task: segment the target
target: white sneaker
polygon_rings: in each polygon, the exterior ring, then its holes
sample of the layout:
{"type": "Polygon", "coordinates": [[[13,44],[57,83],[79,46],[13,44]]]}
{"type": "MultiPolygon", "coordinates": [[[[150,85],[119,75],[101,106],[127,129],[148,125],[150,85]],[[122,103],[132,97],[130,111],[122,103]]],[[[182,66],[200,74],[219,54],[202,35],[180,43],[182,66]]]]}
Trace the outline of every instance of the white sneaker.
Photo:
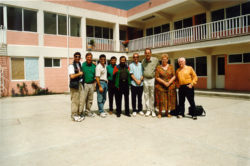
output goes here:
{"type": "Polygon", "coordinates": [[[154,111],[152,111],[152,117],[156,117],[156,115],[154,111]]]}
{"type": "Polygon", "coordinates": [[[139,114],[143,116],[144,115],[143,111],[140,111],[139,114]]]}
{"type": "Polygon", "coordinates": [[[147,111],[145,115],[145,116],[149,116],[151,112],[149,111],[147,111]]]}
{"type": "Polygon", "coordinates": [[[99,115],[103,118],[105,118],[106,117],[106,113],[104,112],[103,112],[99,115]]]}
{"type": "Polygon", "coordinates": [[[88,117],[95,117],[97,115],[95,113],[89,112],[87,114],[88,117]]]}
{"type": "Polygon", "coordinates": [[[80,116],[76,116],[76,115],[72,117],[73,121],[77,122],[81,122],[82,121],[80,116]]]}
{"type": "Polygon", "coordinates": [[[131,114],[135,117],[137,113],[135,112],[134,112],[131,114]]]}

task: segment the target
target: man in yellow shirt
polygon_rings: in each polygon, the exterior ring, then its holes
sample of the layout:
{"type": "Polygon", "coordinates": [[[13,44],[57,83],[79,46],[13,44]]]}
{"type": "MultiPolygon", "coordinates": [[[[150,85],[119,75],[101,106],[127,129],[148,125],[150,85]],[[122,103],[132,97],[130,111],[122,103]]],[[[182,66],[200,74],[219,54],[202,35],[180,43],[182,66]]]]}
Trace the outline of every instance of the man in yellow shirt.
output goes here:
{"type": "MultiPolygon", "coordinates": [[[[179,113],[177,117],[180,118],[186,116],[184,115],[185,111],[185,96],[189,102],[190,105],[192,110],[195,110],[194,91],[194,87],[193,87],[197,82],[198,79],[196,74],[192,67],[186,65],[186,61],[185,58],[182,57],[178,59],[178,61],[179,67],[176,72],[177,83],[179,84],[179,113]]],[[[195,120],[198,118],[194,114],[193,119],[195,120]]]]}

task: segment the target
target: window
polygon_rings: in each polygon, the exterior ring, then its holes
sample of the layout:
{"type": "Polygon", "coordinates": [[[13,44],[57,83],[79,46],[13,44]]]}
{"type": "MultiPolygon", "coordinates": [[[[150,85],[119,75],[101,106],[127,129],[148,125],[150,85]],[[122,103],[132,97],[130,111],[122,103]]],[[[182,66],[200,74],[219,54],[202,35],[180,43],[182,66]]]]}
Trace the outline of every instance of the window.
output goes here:
{"type": "Polygon", "coordinates": [[[7,10],[8,29],[11,30],[15,30],[22,31],[22,9],[20,8],[8,7],[7,10]]]}
{"type": "Polygon", "coordinates": [[[250,61],[250,53],[244,53],[243,56],[243,62],[245,63],[249,63],[250,61]]]}
{"type": "Polygon", "coordinates": [[[233,55],[229,55],[229,63],[242,63],[242,54],[235,54],[233,55]]]}
{"type": "Polygon", "coordinates": [[[193,58],[187,58],[186,61],[186,65],[194,67],[192,68],[195,69],[195,61],[194,63],[195,59],[193,58]]]}
{"type": "Polygon", "coordinates": [[[102,38],[102,27],[96,26],[95,27],[95,37],[98,38],[102,38]]]}
{"type": "Polygon", "coordinates": [[[196,60],[196,72],[198,76],[207,76],[207,57],[197,57],[196,60]]]}
{"type": "Polygon", "coordinates": [[[226,18],[230,18],[240,16],[240,5],[236,5],[238,6],[229,7],[231,8],[226,8],[226,18]]]}
{"type": "Polygon", "coordinates": [[[109,39],[109,28],[103,28],[103,38],[108,39],[109,39]]]}
{"type": "Polygon", "coordinates": [[[178,59],[175,59],[175,71],[179,68],[178,59]]]}
{"type": "Polygon", "coordinates": [[[166,32],[170,31],[170,25],[169,24],[165,24],[163,25],[162,26],[162,32],[166,32]]]}
{"type": "Polygon", "coordinates": [[[217,74],[220,75],[225,75],[225,58],[223,57],[218,57],[218,62],[217,66],[218,64],[217,69],[218,67],[217,74]]]}
{"type": "Polygon", "coordinates": [[[153,34],[153,28],[150,28],[146,29],[146,36],[154,35],[153,34]]]}
{"type": "Polygon", "coordinates": [[[11,58],[11,70],[12,80],[38,80],[39,78],[38,62],[38,58],[11,58]]]}
{"type": "Polygon", "coordinates": [[[60,67],[60,59],[46,58],[45,59],[44,63],[45,61],[45,67],[60,67]]]}
{"type": "Polygon", "coordinates": [[[126,31],[122,30],[120,30],[120,40],[126,40],[126,31]]]}
{"type": "Polygon", "coordinates": [[[44,15],[44,32],[47,34],[56,34],[56,14],[48,13],[45,12],[44,15]]]}
{"type": "Polygon", "coordinates": [[[161,33],[161,26],[157,26],[159,27],[154,27],[154,35],[157,34],[161,33]]]}
{"type": "Polygon", "coordinates": [[[214,11],[211,13],[212,17],[212,21],[214,21],[223,20],[224,18],[224,9],[220,9],[215,11],[214,11]]]}
{"type": "Polygon", "coordinates": [[[67,17],[65,16],[58,15],[58,34],[63,35],[67,35],[67,17]]]}
{"type": "Polygon", "coordinates": [[[109,29],[110,31],[110,39],[113,39],[113,29],[109,29]]]}
{"type": "Polygon", "coordinates": [[[24,30],[26,31],[37,32],[37,13],[36,11],[24,10],[24,30]]]}
{"type": "Polygon", "coordinates": [[[182,27],[182,20],[174,22],[174,28],[175,30],[183,28],[182,27]]]}
{"type": "Polygon", "coordinates": [[[3,12],[3,8],[4,7],[0,6],[0,26],[3,25],[3,19],[4,21],[3,12]]]}
{"type": "Polygon", "coordinates": [[[205,24],[206,22],[206,13],[204,13],[202,14],[196,15],[195,18],[195,25],[205,24]]]}
{"type": "Polygon", "coordinates": [[[94,37],[94,35],[93,32],[94,34],[93,26],[88,26],[87,24],[87,37],[94,37]]]}
{"type": "Polygon", "coordinates": [[[250,2],[245,2],[247,3],[243,3],[242,6],[242,15],[250,14],[250,2]]]}
{"type": "Polygon", "coordinates": [[[73,36],[80,37],[80,22],[81,22],[80,18],[74,17],[70,17],[70,32],[71,30],[70,35],[73,36]]]}
{"type": "Polygon", "coordinates": [[[183,20],[183,28],[191,27],[192,25],[192,17],[188,18],[187,18],[183,20]]]}

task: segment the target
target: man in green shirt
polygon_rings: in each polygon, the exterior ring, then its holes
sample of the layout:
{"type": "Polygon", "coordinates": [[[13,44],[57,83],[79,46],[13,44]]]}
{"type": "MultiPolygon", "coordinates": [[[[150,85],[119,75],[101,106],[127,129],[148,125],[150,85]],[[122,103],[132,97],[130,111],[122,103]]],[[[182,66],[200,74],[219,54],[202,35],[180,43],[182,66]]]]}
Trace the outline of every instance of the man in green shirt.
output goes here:
{"type": "Polygon", "coordinates": [[[85,57],[87,61],[82,64],[82,70],[84,74],[84,84],[83,95],[83,99],[81,102],[83,103],[83,107],[85,107],[85,114],[90,117],[94,117],[96,115],[90,111],[93,101],[93,97],[95,86],[95,71],[96,65],[92,63],[92,55],[91,53],[87,53],[85,57]]]}
{"type": "Polygon", "coordinates": [[[112,114],[113,112],[113,101],[115,93],[115,84],[113,78],[113,72],[114,68],[116,65],[117,58],[114,55],[112,58],[111,56],[110,63],[107,67],[107,71],[108,83],[108,88],[109,104],[109,113],[112,114]]]}

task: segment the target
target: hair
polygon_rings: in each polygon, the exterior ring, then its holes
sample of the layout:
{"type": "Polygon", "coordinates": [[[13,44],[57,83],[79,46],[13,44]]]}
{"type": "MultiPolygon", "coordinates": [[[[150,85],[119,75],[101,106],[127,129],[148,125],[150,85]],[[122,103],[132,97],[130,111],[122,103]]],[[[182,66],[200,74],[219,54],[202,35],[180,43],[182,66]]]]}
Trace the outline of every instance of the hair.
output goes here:
{"type": "Polygon", "coordinates": [[[136,55],[138,55],[139,58],[139,54],[138,53],[134,53],[133,56],[134,57],[136,55]]]}
{"type": "Polygon", "coordinates": [[[99,59],[104,58],[106,59],[106,55],[105,54],[101,54],[99,57],[99,59]]]}
{"type": "Polygon", "coordinates": [[[182,60],[186,61],[184,57],[180,57],[179,59],[178,57],[178,62],[182,60]]]}
{"type": "Polygon", "coordinates": [[[114,59],[116,60],[118,59],[114,56],[112,56],[110,60],[114,59]]]}
{"type": "Polygon", "coordinates": [[[81,53],[79,52],[75,52],[74,54],[74,58],[76,55],[80,55],[81,58],[81,53]]]}
{"type": "Polygon", "coordinates": [[[146,50],[150,50],[150,53],[152,53],[151,48],[146,48],[144,54],[146,51],[146,50]]]}
{"type": "Polygon", "coordinates": [[[91,56],[92,57],[93,57],[92,53],[88,52],[89,53],[86,53],[85,57],[89,56],[90,54],[91,56]]]}
{"type": "Polygon", "coordinates": [[[169,58],[168,54],[162,54],[161,59],[165,58],[169,59],[169,58]]]}
{"type": "Polygon", "coordinates": [[[126,61],[126,57],[125,56],[121,56],[120,59],[121,60],[123,58],[125,58],[126,61]]]}

